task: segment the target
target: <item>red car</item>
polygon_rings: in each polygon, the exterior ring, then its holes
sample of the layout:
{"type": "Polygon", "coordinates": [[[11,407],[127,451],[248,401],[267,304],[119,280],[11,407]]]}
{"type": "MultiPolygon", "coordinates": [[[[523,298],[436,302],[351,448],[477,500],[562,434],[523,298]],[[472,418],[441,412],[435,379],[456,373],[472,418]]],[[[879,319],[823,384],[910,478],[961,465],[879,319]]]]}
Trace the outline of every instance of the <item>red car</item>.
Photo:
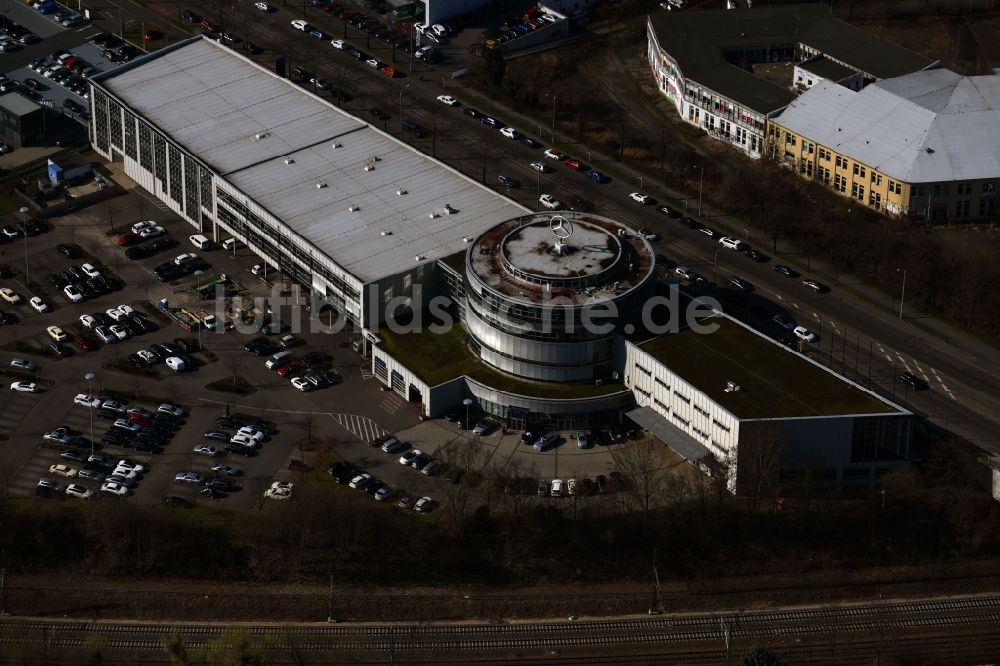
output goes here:
{"type": "Polygon", "coordinates": [[[122,236],[117,239],[117,244],[122,247],[126,247],[142,242],[143,239],[137,234],[133,233],[129,233],[122,236]]]}
{"type": "Polygon", "coordinates": [[[136,413],[129,414],[129,422],[137,424],[143,427],[147,427],[151,425],[152,421],[140,414],[136,413]]]}
{"type": "Polygon", "coordinates": [[[285,377],[293,373],[298,370],[301,366],[301,361],[296,359],[288,362],[279,368],[277,372],[281,377],[285,377]]]}
{"type": "Polygon", "coordinates": [[[75,343],[81,350],[86,351],[93,351],[97,349],[97,345],[93,342],[82,336],[77,334],[73,338],[75,343]]]}
{"type": "Polygon", "coordinates": [[[584,165],[581,161],[571,158],[567,158],[564,162],[565,166],[572,169],[579,171],[584,169],[584,165]]]}

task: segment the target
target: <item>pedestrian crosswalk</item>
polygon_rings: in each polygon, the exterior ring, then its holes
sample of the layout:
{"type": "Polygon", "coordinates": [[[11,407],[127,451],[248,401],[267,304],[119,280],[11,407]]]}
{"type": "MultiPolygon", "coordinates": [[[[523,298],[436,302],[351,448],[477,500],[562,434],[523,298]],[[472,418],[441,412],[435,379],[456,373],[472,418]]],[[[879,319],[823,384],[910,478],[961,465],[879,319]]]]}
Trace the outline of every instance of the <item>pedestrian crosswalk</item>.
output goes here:
{"type": "Polygon", "coordinates": [[[367,417],[353,414],[339,414],[333,413],[328,415],[339,425],[347,430],[361,441],[367,443],[374,441],[388,434],[388,432],[380,426],[373,420],[367,417]]]}

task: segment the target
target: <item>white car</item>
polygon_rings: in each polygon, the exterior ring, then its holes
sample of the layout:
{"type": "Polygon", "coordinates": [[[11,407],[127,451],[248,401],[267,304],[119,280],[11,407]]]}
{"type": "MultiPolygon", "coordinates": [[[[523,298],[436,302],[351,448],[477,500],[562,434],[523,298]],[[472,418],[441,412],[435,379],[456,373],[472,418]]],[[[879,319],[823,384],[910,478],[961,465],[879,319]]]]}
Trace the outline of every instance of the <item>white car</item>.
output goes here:
{"type": "Polygon", "coordinates": [[[54,464],[49,467],[49,474],[61,476],[69,478],[75,478],[77,475],[77,470],[64,464],[54,464]]]}
{"type": "Polygon", "coordinates": [[[64,342],[69,338],[68,334],[63,331],[60,327],[56,326],[49,326],[46,330],[47,334],[53,339],[58,342],[64,342]]]}
{"type": "Polygon", "coordinates": [[[203,443],[194,447],[193,452],[198,454],[205,455],[211,457],[215,457],[220,454],[218,450],[215,446],[208,444],[203,443]]]}
{"type": "Polygon", "coordinates": [[[153,227],[157,226],[157,222],[150,220],[144,220],[136,223],[132,225],[131,230],[133,233],[138,234],[144,229],[153,227]]]}
{"type": "Polygon", "coordinates": [[[179,357],[172,356],[167,358],[165,362],[168,367],[175,372],[181,372],[187,368],[187,364],[185,360],[179,357]]]}
{"type": "Polygon", "coordinates": [[[66,495],[82,499],[87,499],[92,498],[93,492],[84,486],[76,484],[69,484],[65,491],[66,495]]]}
{"type": "Polygon", "coordinates": [[[366,60],[366,64],[373,68],[378,69],[381,67],[381,62],[375,58],[371,58],[366,60]]]}
{"type": "Polygon", "coordinates": [[[127,487],[121,483],[116,481],[106,481],[100,488],[101,491],[120,497],[126,496],[129,492],[127,487]]]}
{"type": "Polygon", "coordinates": [[[336,39],[330,42],[331,46],[339,50],[346,50],[350,48],[348,44],[342,40],[336,39]]]}
{"type": "Polygon", "coordinates": [[[244,435],[250,438],[256,442],[261,442],[265,440],[267,436],[263,431],[255,429],[249,426],[243,426],[237,431],[237,435],[244,435]]]}
{"type": "Polygon", "coordinates": [[[29,301],[30,305],[39,313],[43,313],[48,311],[48,306],[40,297],[34,296],[29,301]]]}
{"type": "Polygon", "coordinates": [[[83,301],[84,297],[82,292],[74,285],[67,285],[63,290],[68,299],[72,302],[79,302],[83,301]]]}
{"type": "Polygon", "coordinates": [[[281,486],[277,487],[271,487],[264,491],[264,498],[273,500],[286,501],[290,500],[292,497],[292,491],[290,487],[281,486]]]}
{"type": "Polygon", "coordinates": [[[538,200],[540,204],[544,207],[548,209],[553,210],[561,208],[562,204],[552,196],[548,194],[541,194],[538,200]]]}
{"type": "Polygon", "coordinates": [[[249,448],[257,448],[258,442],[248,435],[239,433],[232,437],[229,441],[230,444],[235,444],[249,448]]]}
{"type": "Polygon", "coordinates": [[[653,199],[647,195],[637,192],[633,192],[628,195],[632,200],[643,205],[645,205],[653,203],[653,199]]]}
{"type": "Polygon", "coordinates": [[[312,28],[305,20],[297,19],[291,21],[291,26],[301,31],[306,32],[311,32],[312,28]]]}
{"type": "Polygon", "coordinates": [[[123,466],[117,466],[112,473],[113,476],[119,476],[132,481],[138,481],[141,476],[140,472],[123,466]]]}
{"type": "Polygon", "coordinates": [[[130,306],[126,304],[122,304],[117,307],[117,310],[121,316],[128,316],[132,315],[136,313],[135,309],[130,306]]]}
{"type": "Polygon", "coordinates": [[[816,341],[817,337],[815,333],[812,332],[807,328],[803,326],[798,326],[793,329],[793,332],[797,338],[805,342],[811,343],[816,341]]]}
{"type": "Polygon", "coordinates": [[[37,393],[41,391],[36,384],[31,382],[15,382],[10,385],[10,391],[37,393]]]}
{"type": "Polygon", "coordinates": [[[254,2],[254,7],[263,12],[268,13],[272,12],[274,8],[266,2],[254,2]]]}
{"type": "Polygon", "coordinates": [[[543,153],[546,158],[557,160],[563,160],[567,158],[567,156],[554,148],[550,148],[543,153]]]}
{"type": "Polygon", "coordinates": [[[191,262],[197,259],[197,255],[193,253],[184,253],[179,255],[173,260],[174,264],[179,266],[185,263],[191,262]]]}
{"type": "Polygon", "coordinates": [[[27,371],[35,370],[35,365],[29,360],[22,358],[16,357],[11,360],[10,365],[11,367],[27,371]]]}
{"type": "Polygon", "coordinates": [[[205,249],[209,243],[209,239],[205,236],[201,234],[197,234],[189,236],[189,240],[196,248],[201,249],[205,249]]]}
{"type": "Polygon", "coordinates": [[[13,304],[17,304],[21,302],[21,297],[15,292],[9,288],[3,287],[5,288],[0,288],[0,296],[7,302],[13,304]]]}
{"type": "Polygon", "coordinates": [[[414,510],[422,513],[429,512],[433,507],[433,499],[429,497],[425,496],[418,499],[414,505],[414,510]]]}
{"type": "Polygon", "coordinates": [[[117,464],[117,468],[136,472],[137,474],[141,474],[145,473],[146,469],[143,464],[134,463],[126,459],[120,459],[117,464]]]}
{"type": "Polygon", "coordinates": [[[92,408],[97,408],[101,406],[101,401],[98,399],[81,393],[76,395],[73,400],[74,404],[92,408]]]}
{"type": "Polygon", "coordinates": [[[441,95],[436,98],[436,100],[448,106],[452,107],[459,106],[458,100],[453,97],[449,95],[441,95]]]}
{"type": "Polygon", "coordinates": [[[79,321],[85,328],[89,329],[93,329],[98,323],[96,319],[92,315],[88,314],[84,314],[79,317],[79,321]]]}
{"type": "Polygon", "coordinates": [[[82,272],[90,278],[95,278],[101,275],[100,271],[98,270],[92,265],[88,263],[84,263],[81,267],[82,272]]]}
{"type": "Polygon", "coordinates": [[[511,139],[517,139],[521,136],[519,132],[514,128],[509,126],[501,128],[500,133],[505,137],[511,139]]]}
{"type": "Polygon", "coordinates": [[[147,227],[141,230],[137,234],[143,239],[150,239],[159,237],[167,234],[165,227],[157,225],[151,227],[147,227]]]}
{"type": "Polygon", "coordinates": [[[561,497],[563,490],[563,481],[560,479],[554,479],[551,484],[550,491],[550,495],[553,497],[561,497]]]}
{"type": "Polygon", "coordinates": [[[159,361],[159,357],[155,354],[149,350],[144,349],[136,352],[137,356],[148,365],[156,365],[159,361]]]}
{"type": "Polygon", "coordinates": [[[163,403],[157,408],[157,413],[164,414],[177,418],[184,417],[184,411],[181,407],[167,403],[163,403]]]}
{"type": "Polygon", "coordinates": [[[433,24],[430,29],[437,36],[441,37],[445,37],[449,34],[447,28],[440,24],[433,24]]]}
{"type": "Polygon", "coordinates": [[[415,459],[422,455],[422,451],[418,449],[412,449],[408,451],[401,456],[398,461],[401,465],[405,466],[409,466],[413,461],[415,459]]]}
{"type": "Polygon", "coordinates": [[[306,392],[312,390],[314,387],[309,381],[304,378],[300,377],[296,377],[291,380],[292,386],[301,391],[306,392]]]}
{"type": "Polygon", "coordinates": [[[675,273],[686,280],[693,280],[696,274],[690,269],[684,266],[677,266],[675,269],[675,273]]]}
{"type": "Polygon", "coordinates": [[[115,336],[118,340],[123,341],[129,338],[130,336],[126,329],[122,325],[118,324],[113,324],[115,325],[109,326],[110,330],[115,336]]]}
{"type": "Polygon", "coordinates": [[[116,322],[121,318],[122,314],[117,308],[110,308],[104,312],[109,318],[116,322]]]}
{"type": "Polygon", "coordinates": [[[348,484],[350,488],[355,489],[359,488],[359,486],[371,479],[373,475],[366,473],[362,473],[362,474],[355,476],[348,484]]]}
{"type": "Polygon", "coordinates": [[[550,167],[542,162],[534,161],[536,162],[531,162],[529,166],[533,169],[541,173],[547,173],[553,170],[550,167]]]}

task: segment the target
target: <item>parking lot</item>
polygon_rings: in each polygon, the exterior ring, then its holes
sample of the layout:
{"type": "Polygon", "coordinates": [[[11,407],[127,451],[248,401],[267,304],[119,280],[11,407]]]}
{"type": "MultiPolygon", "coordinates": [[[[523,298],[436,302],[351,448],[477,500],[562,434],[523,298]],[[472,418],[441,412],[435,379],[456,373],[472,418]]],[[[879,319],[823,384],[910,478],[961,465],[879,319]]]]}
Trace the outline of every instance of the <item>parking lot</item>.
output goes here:
{"type": "MultiPolygon", "coordinates": [[[[124,41],[114,37],[103,39],[101,30],[82,18],[76,19],[76,12],[62,5],[56,5],[56,9],[44,15],[30,5],[8,0],[1,0],[0,5],[0,30],[24,28],[38,38],[26,44],[17,43],[12,47],[18,49],[4,53],[4,67],[0,87],[3,92],[17,91],[69,120],[75,121],[80,127],[86,127],[89,107],[85,79],[97,73],[118,66],[107,56],[121,48],[129,48],[124,41]],[[96,36],[103,43],[99,44],[93,41],[96,36]],[[63,25],[66,21],[73,25],[63,25]]],[[[57,127],[55,133],[62,131],[57,127]]]]}
{"type": "Polygon", "coordinates": [[[611,457],[606,447],[578,448],[568,432],[553,449],[541,454],[497,424],[481,435],[444,419],[420,422],[417,408],[381,386],[372,376],[364,360],[351,348],[352,331],[327,333],[304,330],[296,334],[286,376],[264,367],[269,355],[245,351],[246,343],[265,337],[276,351],[287,331],[264,336],[256,332],[185,331],[156,308],[161,298],[192,313],[217,313],[214,299],[202,300],[194,287],[224,273],[241,296],[267,298],[279,317],[290,310],[274,300],[273,281],[292,303],[296,298],[281,286],[281,276],[272,273],[266,281],[250,271],[260,261],[245,249],[197,249],[189,242],[190,227],[149,201],[130,194],[56,220],[41,234],[16,238],[0,246],[0,264],[7,270],[0,284],[22,298],[19,304],[2,303],[9,322],[0,329],[0,363],[9,380],[37,381],[42,393],[9,392],[0,413],[0,431],[9,436],[0,445],[0,469],[11,496],[36,495],[39,479],[48,476],[59,484],[77,483],[95,492],[94,500],[121,501],[101,491],[100,481],[62,478],[49,473],[51,465],[65,464],[76,470],[88,467],[89,442],[80,446],[81,460],[62,458],[63,445],[43,440],[43,434],[62,426],[73,436],[91,438],[91,409],[73,402],[78,394],[102,395],[155,414],[161,402],[181,405],[185,414],[161,441],[159,452],[141,452],[130,442],[103,441],[114,420],[93,418],[95,449],[113,465],[124,458],[147,468],[125,501],[152,503],[171,497],[245,510],[258,506],[273,481],[295,481],[303,471],[302,462],[339,457],[397,490],[393,502],[407,493],[439,497],[459,467],[480,477],[519,458],[518,468],[537,478],[595,478],[608,473],[611,457]],[[202,437],[225,415],[266,422],[272,432],[251,457],[225,450],[226,442],[202,437]],[[162,225],[170,246],[144,259],[128,260],[117,240],[142,219],[162,225]],[[106,278],[112,290],[74,302],[51,280],[87,264],[106,278]],[[105,344],[95,332],[100,316],[110,328],[109,314],[125,304],[156,330],[146,331],[132,324],[124,340],[105,344]],[[398,463],[402,450],[389,455],[372,445],[393,436],[433,458],[449,462],[431,475],[398,463]],[[154,269],[183,253],[194,253],[201,261],[201,274],[183,275],[174,280],[158,281],[154,269]],[[160,357],[148,367],[138,367],[129,359],[162,348],[191,360],[185,372],[173,372],[160,357]],[[192,471],[208,480],[218,476],[233,482],[235,489],[205,494],[205,486],[175,482],[176,474],[192,471]],[[325,369],[336,383],[302,392],[293,387],[290,379],[317,373],[325,369]],[[49,326],[58,326],[69,338],[62,344],[73,351],[65,358],[50,350],[49,326]],[[217,389],[236,378],[251,390],[242,396],[217,389]],[[35,367],[29,372],[10,368],[12,358],[28,359],[35,367]],[[227,464],[238,470],[238,476],[212,473],[213,464],[227,464]],[[193,451],[200,444],[216,445],[219,455],[213,458],[193,451]],[[38,313],[26,302],[36,295],[49,307],[38,313]],[[476,454],[456,462],[457,453],[472,448],[476,454]],[[58,250],[62,244],[79,253],[69,258],[58,250]],[[93,345],[92,352],[80,348],[77,336],[93,345]]]}

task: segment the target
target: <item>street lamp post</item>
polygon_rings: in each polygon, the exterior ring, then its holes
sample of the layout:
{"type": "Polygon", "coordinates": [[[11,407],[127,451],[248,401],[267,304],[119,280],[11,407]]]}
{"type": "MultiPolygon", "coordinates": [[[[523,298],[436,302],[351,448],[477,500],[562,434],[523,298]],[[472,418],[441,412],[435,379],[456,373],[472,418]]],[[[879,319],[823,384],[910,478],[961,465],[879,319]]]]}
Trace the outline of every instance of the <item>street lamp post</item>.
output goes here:
{"type": "Polygon", "coordinates": [[[19,211],[21,219],[22,230],[22,234],[24,242],[25,262],[25,277],[27,285],[31,284],[28,257],[28,251],[26,227],[26,216],[29,212],[28,207],[21,207],[19,211]]]}
{"type": "Polygon", "coordinates": [[[897,273],[901,270],[903,274],[902,287],[899,312],[899,318],[901,319],[903,315],[903,311],[905,300],[905,291],[907,270],[905,267],[901,269],[897,269],[897,273]]]}
{"type": "Polygon", "coordinates": [[[466,407],[466,415],[465,426],[467,443],[471,442],[469,434],[470,430],[469,415],[469,409],[473,402],[470,398],[464,399],[462,404],[466,407]]]}
{"type": "Polygon", "coordinates": [[[551,132],[552,142],[555,143],[554,133],[555,129],[556,109],[557,97],[553,95],[552,119],[552,123],[551,132]]]}
{"type": "Polygon", "coordinates": [[[719,251],[722,247],[721,245],[716,248],[714,256],[713,265],[713,283],[717,284],[717,277],[718,257],[719,251]]]}
{"type": "Polygon", "coordinates": [[[399,107],[400,129],[400,134],[404,133],[403,132],[403,128],[402,105],[402,97],[407,88],[412,84],[408,83],[401,90],[399,94],[399,107]]]}
{"type": "Polygon", "coordinates": [[[96,375],[92,372],[86,373],[84,378],[88,383],[88,399],[90,403],[89,407],[90,415],[90,431],[91,451],[91,455],[93,455],[95,450],[94,435],[93,408],[92,382],[96,375]]]}
{"type": "Polygon", "coordinates": [[[703,208],[703,194],[704,172],[704,165],[699,165],[700,170],[699,189],[699,199],[698,214],[700,218],[702,216],[703,208]]]}

